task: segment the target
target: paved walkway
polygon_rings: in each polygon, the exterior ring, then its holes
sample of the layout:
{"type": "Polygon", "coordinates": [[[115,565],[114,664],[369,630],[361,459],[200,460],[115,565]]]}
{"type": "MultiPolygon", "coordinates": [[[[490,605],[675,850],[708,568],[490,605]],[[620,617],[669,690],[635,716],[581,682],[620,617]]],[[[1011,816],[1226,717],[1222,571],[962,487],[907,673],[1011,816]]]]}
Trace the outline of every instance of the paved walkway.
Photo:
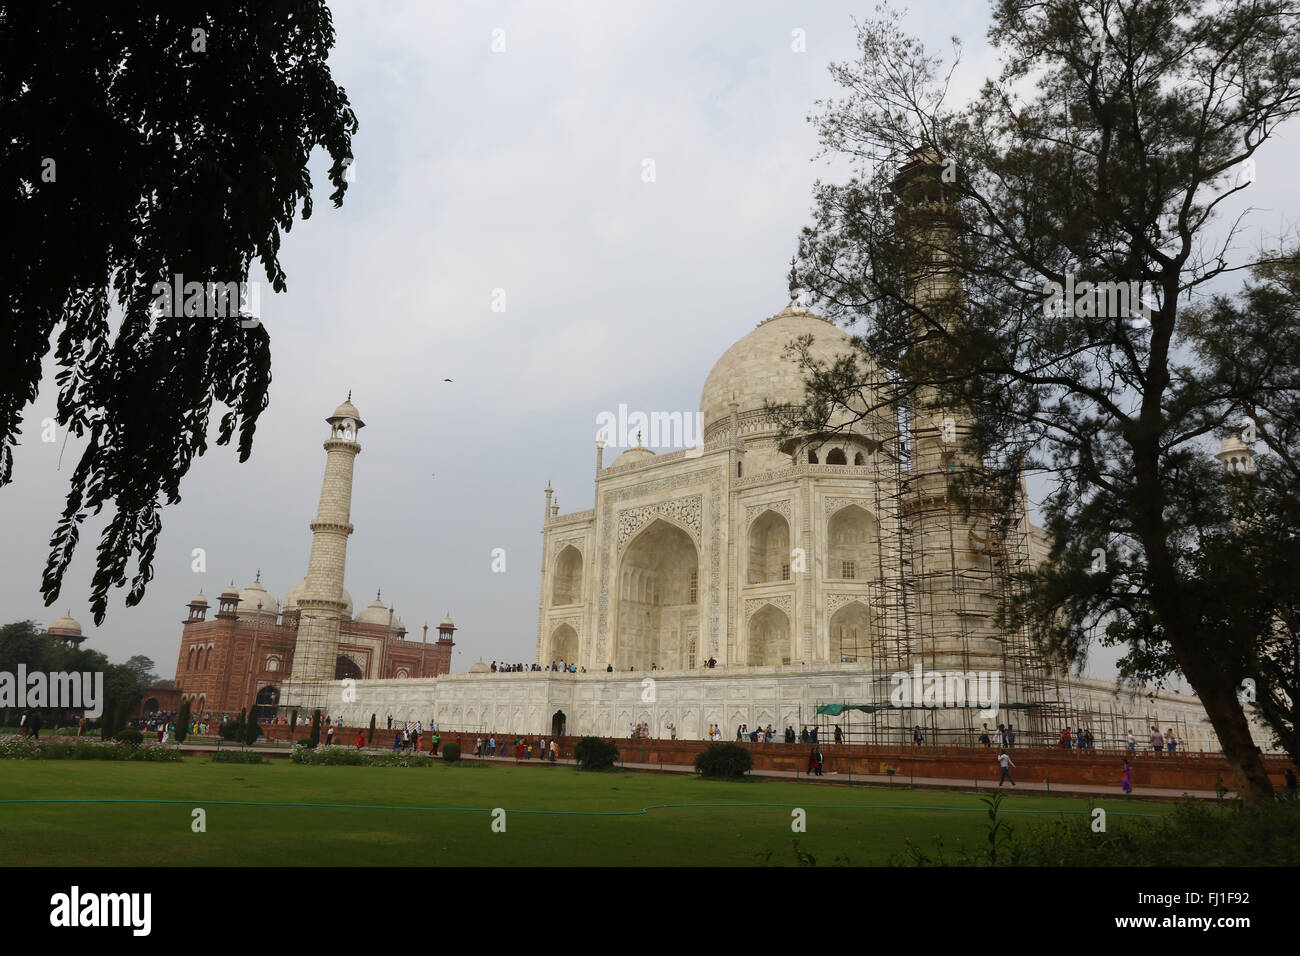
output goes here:
{"type": "MultiPolygon", "coordinates": [[[[756,769],[749,772],[753,776],[768,779],[779,779],[817,784],[849,784],[906,789],[912,788],[962,791],[999,789],[994,778],[967,779],[877,774],[848,774],[828,772],[819,777],[796,771],[756,769]]],[[[1017,781],[1017,786],[1003,785],[1002,790],[1067,796],[1121,798],[1125,795],[1119,786],[1075,783],[1052,783],[1048,781],[1034,781],[1022,778],[1017,781]]],[[[1182,790],[1134,785],[1132,799],[1181,799],[1184,793],[1198,799],[1214,799],[1218,796],[1214,790],[1182,790]]],[[[626,762],[619,764],[623,769],[671,773],[694,774],[694,768],[688,765],[626,762]]],[[[518,760],[511,756],[474,757],[471,753],[461,756],[464,761],[487,761],[507,765],[537,766],[551,763],[538,759],[518,760]]],[[[259,745],[248,749],[269,755],[288,756],[292,748],[285,745],[259,745]]],[[[234,747],[191,743],[180,745],[187,752],[213,752],[234,747]]],[[[367,753],[390,753],[392,748],[365,748],[367,753]]],[[[575,766],[577,761],[561,758],[556,764],[575,766]]],[[[1235,791],[1228,791],[1224,797],[1235,798],[1235,791]]]]}

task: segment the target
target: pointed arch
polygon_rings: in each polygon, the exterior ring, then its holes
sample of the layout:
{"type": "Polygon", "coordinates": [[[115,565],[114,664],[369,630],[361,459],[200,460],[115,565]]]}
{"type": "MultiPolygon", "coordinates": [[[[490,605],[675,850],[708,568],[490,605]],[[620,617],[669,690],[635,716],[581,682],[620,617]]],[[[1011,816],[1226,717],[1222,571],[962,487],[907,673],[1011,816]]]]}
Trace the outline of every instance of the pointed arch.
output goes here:
{"type": "Polygon", "coordinates": [[[788,615],[775,605],[769,603],[764,605],[751,616],[747,623],[747,666],[773,666],[787,662],[791,659],[790,640],[790,623],[788,615]]]}
{"type": "Polygon", "coordinates": [[[863,601],[855,600],[847,603],[836,611],[829,619],[828,650],[827,658],[830,663],[847,663],[866,662],[871,659],[875,630],[875,614],[863,601]]]}
{"type": "Polygon", "coordinates": [[[552,593],[552,605],[570,605],[580,603],[582,598],[583,561],[581,552],[572,545],[566,545],[557,556],[553,574],[552,593]]]}
{"type": "Polygon", "coordinates": [[[765,511],[751,523],[748,532],[747,567],[747,584],[758,584],[789,579],[790,541],[790,529],[788,519],[771,509],[765,511]]]}
{"type": "Polygon", "coordinates": [[[856,504],[850,504],[836,511],[829,519],[827,525],[828,557],[827,580],[871,580],[877,575],[879,526],[875,517],[856,504]]]}

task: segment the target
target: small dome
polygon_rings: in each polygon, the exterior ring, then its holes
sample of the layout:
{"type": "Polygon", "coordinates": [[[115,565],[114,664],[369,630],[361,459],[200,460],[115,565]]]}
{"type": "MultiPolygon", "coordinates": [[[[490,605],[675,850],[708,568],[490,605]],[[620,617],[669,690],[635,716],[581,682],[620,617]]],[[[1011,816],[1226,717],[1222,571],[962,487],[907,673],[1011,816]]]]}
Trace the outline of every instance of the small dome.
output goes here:
{"type": "Polygon", "coordinates": [[[70,616],[66,615],[51,623],[48,629],[48,633],[52,635],[63,636],[80,636],[82,632],[81,624],[70,616]]]}
{"type": "Polygon", "coordinates": [[[610,467],[630,464],[649,460],[656,457],[655,453],[649,449],[639,445],[622,452],[610,467]]]}
{"type": "Polygon", "coordinates": [[[354,420],[360,422],[359,412],[349,399],[336,408],[330,419],[339,418],[349,418],[354,420]]]}
{"type": "Polygon", "coordinates": [[[1253,450],[1235,434],[1231,434],[1222,441],[1218,455],[1221,456],[1237,454],[1253,454],[1253,450]]]}
{"type": "Polygon", "coordinates": [[[377,594],[376,599],[354,618],[357,623],[375,624],[384,626],[388,626],[390,622],[390,612],[377,594]]]}
{"type": "Polygon", "coordinates": [[[223,599],[238,599],[240,596],[239,591],[234,587],[232,582],[232,585],[223,590],[220,596],[223,599]]]}
{"type": "Polygon", "coordinates": [[[474,674],[485,673],[489,673],[490,671],[489,665],[485,664],[482,660],[480,660],[470,667],[469,672],[474,674]]]}
{"type": "Polygon", "coordinates": [[[266,614],[275,615],[278,611],[278,606],[276,601],[260,582],[260,571],[256,580],[245,588],[239,595],[239,604],[236,611],[241,615],[266,614]]]}
{"type": "Polygon", "coordinates": [[[453,621],[449,614],[440,622],[439,627],[447,627],[454,628],[455,626],[453,621]]]}
{"type": "Polygon", "coordinates": [[[190,606],[208,606],[208,603],[202,591],[189,602],[190,606]]]}

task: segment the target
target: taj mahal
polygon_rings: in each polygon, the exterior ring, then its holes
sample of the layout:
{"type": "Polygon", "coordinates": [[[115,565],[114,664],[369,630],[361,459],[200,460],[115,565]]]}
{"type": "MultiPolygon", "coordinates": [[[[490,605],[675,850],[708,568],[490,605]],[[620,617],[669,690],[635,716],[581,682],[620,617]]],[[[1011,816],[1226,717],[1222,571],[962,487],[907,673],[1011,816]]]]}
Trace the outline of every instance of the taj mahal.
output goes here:
{"type": "MultiPolygon", "coordinates": [[[[796,728],[834,720],[851,742],[901,744],[919,729],[930,742],[973,745],[983,726],[1012,725],[1023,743],[1052,744],[1066,727],[1089,730],[1101,746],[1168,727],[1186,749],[1219,749],[1205,711],[1195,696],[1077,676],[1037,651],[1029,635],[1002,624],[999,611],[1027,571],[1048,557],[1051,541],[1030,519],[1028,488],[980,481],[991,472],[972,450],[973,416],[920,389],[904,403],[872,357],[841,328],[794,301],[738,337],[704,379],[697,421],[703,432],[676,449],[595,447],[592,509],[560,514],[554,488],[544,487],[535,670],[496,672],[480,661],[466,674],[339,681],[336,669],[353,472],[363,422],[349,402],[330,416],[325,479],[305,586],[297,600],[304,613],[280,706],[316,707],[361,727],[376,713],[450,732],[625,736],[638,724],[657,737],[703,738],[710,726],[796,728]],[[852,357],[860,385],[813,421],[790,413],[806,406],[806,368],[852,357]],[[959,477],[975,480],[958,495],[959,477]]],[[[902,168],[894,187],[920,214],[910,293],[918,310],[959,320],[950,303],[960,302],[961,279],[947,264],[955,227],[933,166],[920,156],[902,168]]],[[[1238,442],[1218,453],[1226,469],[1250,469],[1249,451],[1238,442]]],[[[1269,748],[1269,736],[1256,725],[1256,743],[1269,748]]]]}

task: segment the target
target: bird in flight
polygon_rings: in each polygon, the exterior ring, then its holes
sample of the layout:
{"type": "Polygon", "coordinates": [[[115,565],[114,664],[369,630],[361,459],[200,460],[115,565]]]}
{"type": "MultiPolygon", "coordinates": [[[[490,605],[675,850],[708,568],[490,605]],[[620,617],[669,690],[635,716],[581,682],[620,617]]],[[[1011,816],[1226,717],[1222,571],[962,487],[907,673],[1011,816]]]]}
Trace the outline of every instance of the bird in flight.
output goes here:
{"type": "Polygon", "coordinates": [[[449,378],[444,378],[443,381],[446,382],[450,382],[454,381],[449,378]]]}

